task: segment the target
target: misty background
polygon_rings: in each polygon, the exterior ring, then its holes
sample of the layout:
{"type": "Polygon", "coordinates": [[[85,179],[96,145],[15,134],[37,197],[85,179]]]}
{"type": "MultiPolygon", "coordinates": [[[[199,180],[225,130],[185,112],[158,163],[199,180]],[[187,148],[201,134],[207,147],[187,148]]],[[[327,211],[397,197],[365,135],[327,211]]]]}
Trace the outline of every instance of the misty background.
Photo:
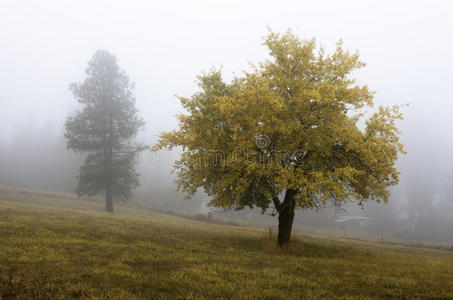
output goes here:
{"type": "MultiPolygon", "coordinates": [[[[105,48],[117,57],[119,65],[135,84],[136,104],[147,126],[139,138],[151,146],[161,132],[175,129],[177,125],[175,115],[182,110],[175,96],[189,96],[198,90],[195,78],[200,72],[222,67],[224,79],[229,80],[250,68],[249,63],[257,63],[267,58],[267,49],[261,44],[269,26],[276,33],[289,29],[302,38],[316,38],[318,43],[332,51],[340,37],[346,49],[359,50],[366,67],[354,73],[359,84],[367,84],[375,93],[375,106],[410,103],[403,111],[405,119],[398,123],[407,154],[399,159],[400,184],[394,188],[388,204],[366,203],[364,210],[350,205],[343,213],[328,209],[320,212],[300,211],[296,213],[296,223],[317,228],[337,226],[335,219],[338,214],[349,216],[365,216],[372,219],[357,226],[369,232],[384,232],[403,238],[453,242],[453,173],[452,154],[453,104],[451,89],[453,74],[453,4],[443,1],[167,1],[153,2],[149,1],[3,1],[0,6],[0,186],[72,192],[76,186],[76,176],[83,157],[66,149],[66,141],[63,135],[65,119],[79,108],[68,88],[70,83],[83,81],[86,64],[96,50],[105,48]]],[[[143,153],[139,167],[141,182],[132,201],[151,204],[155,208],[188,213],[206,213],[208,197],[201,192],[191,201],[182,201],[183,195],[175,192],[174,176],[170,173],[173,161],[178,157],[177,152],[143,153]]],[[[261,216],[259,209],[234,212],[232,216],[275,222],[270,215],[261,216]]]]}

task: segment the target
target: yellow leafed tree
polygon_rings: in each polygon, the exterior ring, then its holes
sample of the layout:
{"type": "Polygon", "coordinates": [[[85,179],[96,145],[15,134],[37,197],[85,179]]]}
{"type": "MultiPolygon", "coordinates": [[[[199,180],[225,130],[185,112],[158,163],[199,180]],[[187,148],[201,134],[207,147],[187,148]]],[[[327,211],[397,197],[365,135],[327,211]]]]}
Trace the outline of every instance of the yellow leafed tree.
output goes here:
{"type": "Polygon", "coordinates": [[[347,201],[357,202],[360,206],[366,200],[387,201],[389,194],[388,188],[398,182],[398,172],[394,166],[399,152],[404,153],[395,121],[402,118],[399,106],[380,107],[366,119],[362,113],[373,106],[373,93],[365,86],[358,86],[350,76],[351,72],[364,66],[358,55],[344,50],[340,41],[335,51],[329,55],[321,48],[317,48],[314,40],[301,40],[289,31],[283,34],[269,33],[264,42],[269,49],[270,59],[256,66],[253,72],[247,73],[229,83],[223,82],[220,71],[214,71],[198,76],[200,91],[189,98],[179,98],[187,113],[179,115],[179,130],[163,133],[154,150],[165,148],[181,147],[183,151],[181,157],[175,164],[178,188],[191,196],[201,187],[212,199],[209,205],[239,209],[247,206],[261,208],[263,212],[274,208],[278,213],[279,224],[278,243],[281,247],[289,242],[296,208],[319,208],[329,205],[340,206],[347,201]],[[363,126],[358,125],[359,120],[364,120],[363,126]]]}

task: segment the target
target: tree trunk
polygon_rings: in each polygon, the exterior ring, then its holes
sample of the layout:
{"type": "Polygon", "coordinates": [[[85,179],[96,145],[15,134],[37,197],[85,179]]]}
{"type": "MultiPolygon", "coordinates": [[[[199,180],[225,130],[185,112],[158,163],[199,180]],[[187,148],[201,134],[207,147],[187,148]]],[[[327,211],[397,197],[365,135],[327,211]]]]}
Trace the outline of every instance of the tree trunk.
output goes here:
{"type": "Polygon", "coordinates": [[[113,212],[113,198],[112,187],[110,183],[105,189],[105,193],[106,207],[106,211],[109,212],[113,212]]]}
{"type": "Polygon", "coordinates": [[[113,198],[112,175],[112,143],[111,138],[113,133],[112,120],[111,118],[109,121],[108,135],[108,139],[106,143],[107,144],[104,148],[104,156],[105,170],[107,178],[105,189],[106,211],[109,212],[113,212],[113,198]]]}
{"type": "Polygon", "coordinates": [[[288,245],[290,241],[292,226],[294,218],[295,202],[294,197],[297,191],[289,189],[286,191],[284,201],[280,204],[279,211],[279,223],[278,240],[278,244],[280,247],[288,245]]]}

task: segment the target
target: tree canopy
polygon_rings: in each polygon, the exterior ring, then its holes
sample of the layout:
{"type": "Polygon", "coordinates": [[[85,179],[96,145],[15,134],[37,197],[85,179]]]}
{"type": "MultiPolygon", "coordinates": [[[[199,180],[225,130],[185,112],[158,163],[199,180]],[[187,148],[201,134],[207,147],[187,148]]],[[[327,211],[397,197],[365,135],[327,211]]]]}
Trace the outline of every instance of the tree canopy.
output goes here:
{"type": "Polygon", "coordinates": [[[366,109],[373,106],[373,92],[366,86],[359,86],[351,76],[352,72],[364,66],[358,54],[344,50],[340,41],[333,53],[328,54],[312,40],[301,40],[289,31],[283,34],[269,33],[263,43],[269,50],[270,58],[229,83],[223,81],[220,71],[214,70],[198,77],[200,90],[189,98],[179,97],[186,112],[178,116],[180,129],[162,134],[154,149],[182,147],[183,151],[181,157],[174,165],[178,175],[177,186],[191,196],[201,187],[211,198],[211,206],[240,209],[246,206],[260,208],[264,211],[272,207],[279,213],[279,244],[283,245],[289,242],[295,208],[320,208],[327,205],[341,206],[347,201],[357,202],[360,206],[365,200],[387,201],[389,194],[388,188],[398,183],[398,172],[394,165],[399,153],[404,152],[395,122],[402,117],[398,106],[387,107],[379,106],[375,112],[368,114],[366,109]]]}

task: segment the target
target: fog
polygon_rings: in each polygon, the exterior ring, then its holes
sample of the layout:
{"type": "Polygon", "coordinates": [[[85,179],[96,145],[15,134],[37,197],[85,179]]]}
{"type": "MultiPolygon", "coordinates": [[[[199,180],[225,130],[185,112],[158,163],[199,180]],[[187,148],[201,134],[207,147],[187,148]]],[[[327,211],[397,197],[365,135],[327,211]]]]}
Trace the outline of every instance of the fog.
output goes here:
{"type": "MultiPolygon", "coordinates": [[[[200,72],[221,67],[227,81],[250,67],[249,63],[263,61],[268,56],[261,38],[267,34],[267,26],[277,33],[289,29],[304,39],[314,37],[329,50],[341,37],[345,48],[359,51],[367,66],[354,74],[360,84],[366,84],[376,92],[375,105],[410,103],[403,111],[405,119],[398,123],[407,154],[397,161],[401,173],[400,184],[394,188],[388,204],[367,204],[363,210],[346,206],[345,211],[297,212],[296,223],[318,227],[336,226],[334,221],[337,214],[370,217],[371,221],[364,225],[366,230],[389,233],[406,238],[453,242],[453,167],[451,156],[453,148],[452,131],[453,101],[450,89],[453,76],[453,4],[443,1],[160,1],[5,1],[0,4],[0,186],[73,191],[76,185],[75,177],[83,157],[67,150],[63,133],[65,119],[76,111],[77,105],[68,88],[69,83],[82,81],[88,60],[97,49],[106,49],[115,55],[121,68],[125,70],[136,86],[137,106],[146,123],[146,129],[139,137],[151,146],[161,132],[176,128],[175,114],[182,111],[175,96],[189,96],[197,91],[196,77],[200,72]]],[[[177,153],[146,154],[140,159],[141,185],[136,191],[133,201],[150,204],[162,209],[191,213],[206,212],[205,204],[209,199],[201,192],[190,202],[184,202],[182,194],[176,193],[170,169],[177,153]]],[[[260,216],[260,210],[247,210],[231,214],[265,221],[273,217],[260,216]]]]}

